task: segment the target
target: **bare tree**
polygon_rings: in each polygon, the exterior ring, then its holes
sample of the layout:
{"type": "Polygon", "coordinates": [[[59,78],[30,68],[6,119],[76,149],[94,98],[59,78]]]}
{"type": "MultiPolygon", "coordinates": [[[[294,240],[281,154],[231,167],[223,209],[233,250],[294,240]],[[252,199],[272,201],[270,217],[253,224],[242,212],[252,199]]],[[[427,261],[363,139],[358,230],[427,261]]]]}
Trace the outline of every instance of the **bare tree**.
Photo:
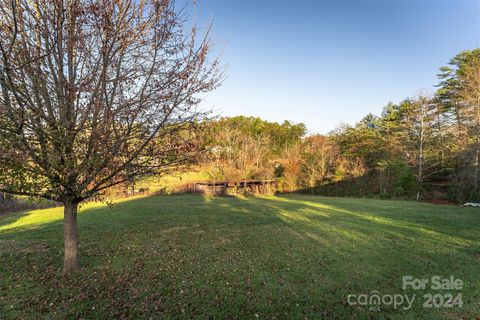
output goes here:
{"type": "MultiPolygon", "coordinates": [[[[401,105],[401,126],[404,131],[403,143],[409,161],[415,168],[415,174],[417,182],[421,186],[426,178],[438,172],[441,159],[438,148],[438,143],[441,139],[438,123],[438,107],[428,93],[419,92],[415,98],[405,100],[401,105]]],[[[420,190],[417,193],[417,201],[420,197],[420,190]]]]}
{"type": "Polygon", "coordinates": [[[161,172],[186,163],[191,159],[194,143],[187,126],[203,115],[197,111],[199,95],[215,88],[220,79],[217,60],[209,61],[210,49],[207,30],[202,37],[195,25],[187,32],[188,17],[169,0],[68,0],[61,1],[39,0],[5,0],[0,3],[0,85],[1,89],[0,112],[0,191],[55,200],[64,204],[64,273],[79,267],[77,216],[78,204],[85,200],[100,195],[103,190],[138,176],[161,172]]]}
{"type": "Polygon", "coordinates": [[[333,142],[327,137],[319,135],[313,135],[306,138],[303,144],[302,163],[302,172],[305,177],[307,187],[310,188],[313,194],[313,188],[318,185],[322,185],[328,177],[335,165],[335,163],[338,159],[338,151],[333,142]]]}

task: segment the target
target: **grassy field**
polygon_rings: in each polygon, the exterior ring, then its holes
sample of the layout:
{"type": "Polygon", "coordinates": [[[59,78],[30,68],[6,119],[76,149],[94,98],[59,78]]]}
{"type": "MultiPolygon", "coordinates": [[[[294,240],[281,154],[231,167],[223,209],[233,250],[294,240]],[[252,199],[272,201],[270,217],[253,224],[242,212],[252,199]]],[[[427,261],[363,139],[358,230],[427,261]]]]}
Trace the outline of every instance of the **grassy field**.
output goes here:
{"type": "Polygon", "coordinates": [[[124,200],[109,208],[99,204],[88,204],[83,207],[79,216],[82,270],[65,276],[61,274],[63,237],[61,207],[10,215],[0,218],[0,319],[120,319],[124,318],[181,319],[306,319],[475,319],[480,313],[480,209],[463,208],[406,202],[290,195],[276,197],[210,198],[195,195],[157,196],[124,200]],[[369,293],[375,290],[382,294],[417,294],[410,310],[394,309],[390,304],[375,310],[365,306],[347,304],[347,295],[369,293]],[[453,276],[464,281],[463,289],[455,291],[402,290],[402,275],[423,278],[453,276]],[[463,308],[423,308],[424,293],[462,293],[463,308]]]}

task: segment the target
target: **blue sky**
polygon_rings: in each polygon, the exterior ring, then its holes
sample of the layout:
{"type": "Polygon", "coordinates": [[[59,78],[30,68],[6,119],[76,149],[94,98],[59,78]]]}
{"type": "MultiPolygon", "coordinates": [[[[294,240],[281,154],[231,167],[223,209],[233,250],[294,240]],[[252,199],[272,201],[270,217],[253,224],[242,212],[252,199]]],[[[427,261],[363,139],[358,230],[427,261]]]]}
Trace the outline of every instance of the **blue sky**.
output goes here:
{"type": "Polygon", "coordinates": [[[458,52],[480,46],[480,1],[333,1],[265,0],[261,1],[233,0],[197,0],[197,21],[201,24],[213,17],[213,42],[226,68],[227,77],[221,87],[208,95],[202,106],[212,108],[223,116],[242,115],[251,115],[274,121],[288,120],[305,123],[311,133],[327,133],[341,123],[354,123],[370,112],[378,114],[389,101],[398,102],[403,98],[415,94],[419,89],[434,90],[438,68],[443,65],[458,52]]]}

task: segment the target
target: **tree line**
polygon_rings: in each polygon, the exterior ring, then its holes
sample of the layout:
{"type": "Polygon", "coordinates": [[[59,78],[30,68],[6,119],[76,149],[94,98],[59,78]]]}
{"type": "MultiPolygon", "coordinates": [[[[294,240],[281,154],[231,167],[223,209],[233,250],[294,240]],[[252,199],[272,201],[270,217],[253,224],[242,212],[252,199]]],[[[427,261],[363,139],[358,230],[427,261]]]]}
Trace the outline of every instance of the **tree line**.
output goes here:
{"type": "Polygon", "coordinates": [[[435,191],[442,197],[459,200],[479,198],[480,114],[480,49],[462,52],[451,60],[448,66],[440,69],[438,91],[431,95],[421,94],[397,104],[389,104],[381,116],[368,115],[355,126],[344,126],[326,136],[307,135],[305,125],[287,122],[281,124],[245,117],[205,120],[208,114],[198,109],[202,96],[220,85],[224,75],[217,58],[211,57],[212,47],[209,40],[210,25],[203,30],[190,23],[184,11],[171,0],[74,1],[63,2],[18,0],[0,2],[0,193],[44,199],[64,205],[64,272],[79,268],[79,241],[77,217],[79,204],[92,199],[100,199],[109,189],[148,176],[159,175],[185,168],[193,164],[206,168],[212,179],[276,178],[281,191],[305,191],[321,194],[424,198],[435,191]]]}
{"type": "Polygon", "coordinates": [[[301,190],[317,194],[344,196],[367,196],[387,198],[403,198],[451,201],[480,200],[479,184],[480,128],[480,49],[461,52],[451,59],[447,66],[441,67],[438,76],[439,82],[434,92],[421,91],[397,103],[390,102],[385,106],[381,115],[368,114],[355,125],[342,125],[327,135],[307,135],[306,125],[287,122],[278,124],[251,117],[222,118],[208,122],[202,129],[204,142],[207,152],[201,162],[202,167],[207,169],[212,179],[278,179],[280,191],[292,191],[301,190]]]}

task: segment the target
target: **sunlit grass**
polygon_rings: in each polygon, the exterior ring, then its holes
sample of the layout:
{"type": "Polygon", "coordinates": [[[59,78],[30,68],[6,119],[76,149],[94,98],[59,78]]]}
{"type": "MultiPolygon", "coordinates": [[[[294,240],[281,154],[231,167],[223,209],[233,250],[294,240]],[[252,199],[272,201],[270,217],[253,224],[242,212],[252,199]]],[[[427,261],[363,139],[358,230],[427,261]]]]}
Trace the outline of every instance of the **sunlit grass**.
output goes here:
{"type": "Polygon", "coordinates": [[[206,171],[199,168],[198,169],[186,172],[167,175],[163,176],[159,178],[155,177],[144,178],[136,182],[136,189],[146,189],[149,193],[162,192],[168,194],[176,191],[180,186],[194,181],[209,180],[211,179],[206,171]]]}
{"type": "MultiPolygon", "coordinates": [[[[18,213],[13,213],[1,220],[0,231],[4,231],[17,228],[40,227],[44,224],[60,220],[63,220],[63,207],[53,207],[53,208],[33,210],[26,213],[22,212],[18,213]],[[10,219],[11,223],[7,223],[10,219]]],[[[108,204],[101,202],[88,202],[80,206],[80,214],[88,211],[106,207],[108,204]]],[[[126,201],[130,201],[141,198],[141,196],[137,196],[135,197],[115,200],[115,204],[119,204],[126,201]]]]}
{"type": "MultiPolygon", "coordinates": [[[[436,206],[411,202],[318,197],[301,195],[250,197],[208,197],[194,195],[158,196],[120,200],[111,208],[99,203],[88,203],[81,208],[79,218],[82,266],[81,272],[65,276],[61,274],[62,251],[62,207],[8,215],[0,219],[0,251],[2,255],[0,286],[0,319],[135,318],[198,318],[325,319],[359,319],[380,318],[399,319],[476,318],[479,309],[480,209],[448,206],[436,206]],[[464,281],[464,307],[460,309],[423,309],[420,300],[407,312],[386,307],[379,312],[346,304],[347,294],[377,291],[388,293],[402,293],[401,278],[405,275],[424,277],[453,275],[464,281]]],[[[425,292],[415,292],[420,297],[425,292]]]]}

